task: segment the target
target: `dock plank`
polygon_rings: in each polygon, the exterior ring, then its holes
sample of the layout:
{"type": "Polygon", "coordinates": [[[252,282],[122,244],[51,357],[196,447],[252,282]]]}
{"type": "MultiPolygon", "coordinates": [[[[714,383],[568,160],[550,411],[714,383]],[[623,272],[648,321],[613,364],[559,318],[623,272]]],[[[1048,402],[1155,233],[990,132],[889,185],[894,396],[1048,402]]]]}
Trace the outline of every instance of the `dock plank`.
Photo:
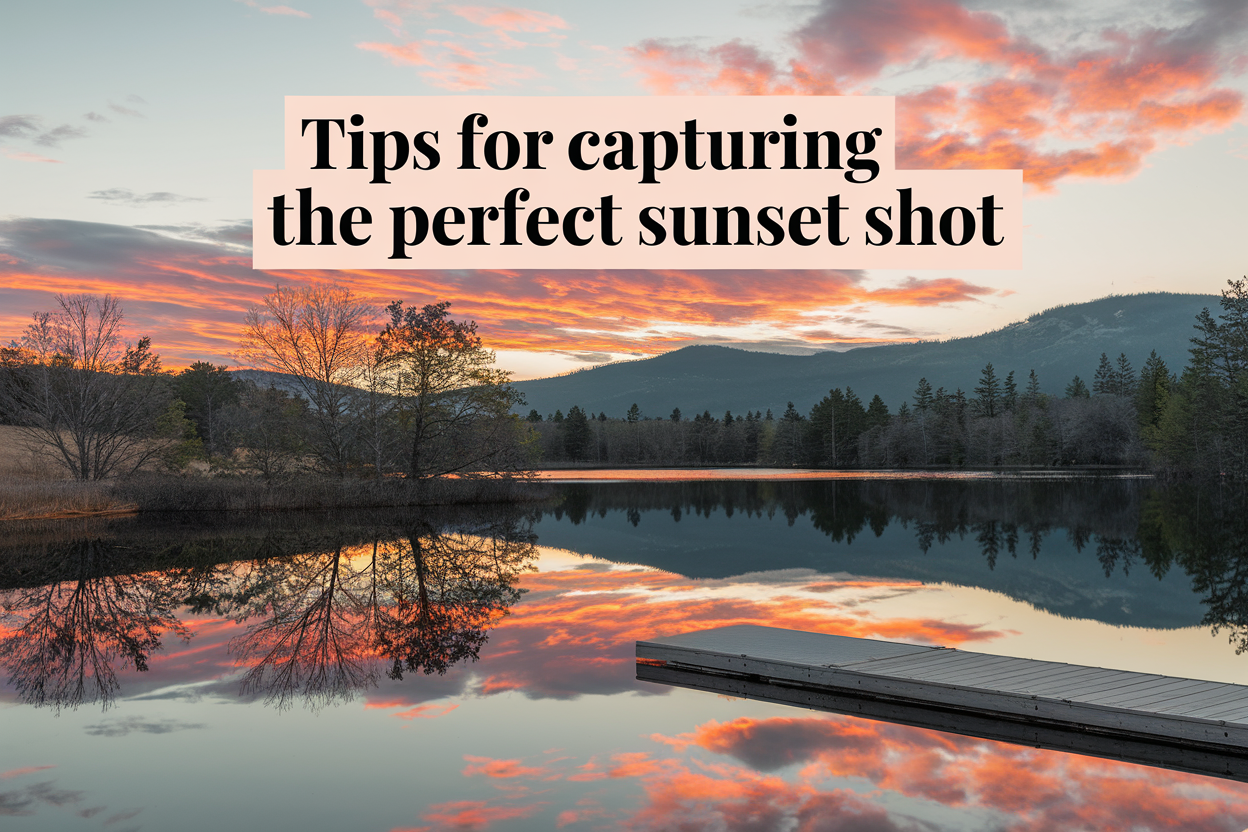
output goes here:
{"type": "Polygon", "coordinates": [[[1086,737],[1102,737],[1109,747],[1131,747],[1134,755],[1164,760],[1213,760],[1210,773],[1248,780],[1248,686],[973,652],[957,649],[740,625],[637,642],[640,679],[644,662],[651,677],[677,679],[682,686],[711,690],[750,689],[752,696],[788,702],[856,702],[860,713],[867,702],[874,712],[902,709],[909,714],[939,710],[941,726],[971,720],[980,725],[1004,721],[1024,727],[997,731],[1003,737],[1075,732],[1086,738],[1069,744],[1072,748],[1099,742],[1086,737]],[[1162,752],[1138,751],[1154,747],[1187,750],[1162,752]]]}

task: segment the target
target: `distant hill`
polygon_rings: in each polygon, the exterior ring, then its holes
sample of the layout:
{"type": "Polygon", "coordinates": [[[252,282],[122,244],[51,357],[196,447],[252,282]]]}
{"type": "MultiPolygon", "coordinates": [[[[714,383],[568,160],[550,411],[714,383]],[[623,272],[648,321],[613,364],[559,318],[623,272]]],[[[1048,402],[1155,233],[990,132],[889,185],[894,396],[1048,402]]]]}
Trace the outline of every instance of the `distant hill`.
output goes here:
{"type": "Polygon", "coordinates": [[[544,415],[574,405],[620,418],[635,401],[647,417],[666,416],[677,406],[687,417],[708,408],[714,415],[771,409],[778,416],[790,400],[804,414],[833,387],[850,387],[866,402],[877,392],[893,411],[912,396],[917,381],[925,376],[935,388],[972,390],[985,363],[992,362],[1001,379],[1012,369],[1021,388],[1033,368],[1045,393],[1060,394],[1075,374],[1090,384],[1102,351],[1114,358],[1125,352],[1137,372],[1151,350],[1156,350],[1174,372],[1186,363],[1196,315],[1205,307],[1217,311],[1218,295],[1154,293],[1107,298],[1054,308],[987,334],[945,341],[879,346],[801,356],[746,351],[722,346],[692,346],[644,360],[609,365],[558,377],[516,383],[527,399],[523,411],[534,408],[544,415]]]}

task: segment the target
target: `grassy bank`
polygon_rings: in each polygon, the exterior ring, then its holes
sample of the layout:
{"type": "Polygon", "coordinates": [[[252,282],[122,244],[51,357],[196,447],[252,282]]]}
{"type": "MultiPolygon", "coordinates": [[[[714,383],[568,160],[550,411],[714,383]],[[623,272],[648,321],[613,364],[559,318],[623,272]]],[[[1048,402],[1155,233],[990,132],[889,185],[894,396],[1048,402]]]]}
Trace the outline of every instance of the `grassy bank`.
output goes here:
{"type": "Polygon", "coordinates": [[[467,479],[412,482],[392,478],[381,482],[306,476],[268,483],[255,479],[224,477],[204,478],[154,475],[122,481],[101,483],[7,481],[0,483],[0,520],[54,519],[145,512],[192,511],[280,511],[376,508],[532,501],[544,498],[549,489],[522,479],[467,479]]]}
{"type": "Polygon", "coordinates": [[[550,488],[524,479],[471,478],[408,481],[401,478],[369,479],[331,477],[309,473],[267,482],[252,476],[208,476],[148,473],[123,480],[82,483],[68,479],[64,468],[46,455],[30,447],[17,429],[0,425],[0,520],[42,520],[157,511],[281,511],[378,508],[530,501],[544,498],[550,488]]]}

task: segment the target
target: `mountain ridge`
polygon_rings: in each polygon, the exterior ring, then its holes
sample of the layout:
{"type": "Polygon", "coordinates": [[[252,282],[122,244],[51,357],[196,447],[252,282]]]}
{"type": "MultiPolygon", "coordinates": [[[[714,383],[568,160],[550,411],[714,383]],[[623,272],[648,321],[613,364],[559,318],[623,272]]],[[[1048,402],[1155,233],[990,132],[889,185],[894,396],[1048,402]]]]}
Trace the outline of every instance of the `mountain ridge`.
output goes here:
{"type": "Polygon", "coordinates": [[[1202,308],[1217,309],[1218,295],[1166,293],[1146,293],[1134,295],[1114,295],[1087,302],[1053,307],[997,329],[977,335],[941,340],[861,347],[839,352],[826,351],[804,356],[751,351],[718,345],[694,345],[642,360],[615,363],[551,378],[515,382],[514,386],[526,396],[525,413],[530,407],[545,415],[577,405],[591,412],[620,417],[636,402],[646,417],[665,417],[677,406],[687,417],[707,409],[718,417],[727,409],[742,415],[747,410],[771,410],[778,416],[790,400],[804,414],[833,387],[851,387],[865,402],[878,393],[893,411],[909,397],[922,376],[935,387],[972,391],[985,364],[992,361],[1000,379],[1013,369],[1019,388],[1025,385],[1030,370],[1036,370],[1043,391],[1059,395],[1075,374],[1090,384],[1102,351],[1113,357],[1125,352],[1136,371],[1154,349],[1174,373],[1186,363],[1195,317],[1202,308]]]}

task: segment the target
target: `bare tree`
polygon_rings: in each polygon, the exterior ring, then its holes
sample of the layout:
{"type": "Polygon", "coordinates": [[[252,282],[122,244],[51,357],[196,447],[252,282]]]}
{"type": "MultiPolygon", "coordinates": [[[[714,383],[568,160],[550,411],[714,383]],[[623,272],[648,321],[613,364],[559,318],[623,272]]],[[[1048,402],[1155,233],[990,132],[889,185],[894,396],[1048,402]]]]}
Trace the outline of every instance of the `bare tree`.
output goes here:
{"type": "Polygon", "coordinates": [[[316,451],[325,464],[342,475],[351,461],[353,434],[352,403],[370,360],[369,330],[375,313],[374,307],[339,285],[324,284],[305,287],[279,287],[258,306],[253,306],[248,313],[238,357],[247,363],[291,376],[312,407],[316,451]]]}
{"type": "Polygon", "coordinates": [[[156,420],[170,404],[169,385],[160,370],[160,358],[151,352],[150,338],[142,338],[133,346],[122,345],[121,329],[124,318],[118,301],[111,296],[56,295],[59,311],[35,313],[20,342],[3,351],[0,361],[0,404],[31,442],[46,449],[79,480],[91,480],[133,472],[165,449],[156,434],[156,420]]]}

